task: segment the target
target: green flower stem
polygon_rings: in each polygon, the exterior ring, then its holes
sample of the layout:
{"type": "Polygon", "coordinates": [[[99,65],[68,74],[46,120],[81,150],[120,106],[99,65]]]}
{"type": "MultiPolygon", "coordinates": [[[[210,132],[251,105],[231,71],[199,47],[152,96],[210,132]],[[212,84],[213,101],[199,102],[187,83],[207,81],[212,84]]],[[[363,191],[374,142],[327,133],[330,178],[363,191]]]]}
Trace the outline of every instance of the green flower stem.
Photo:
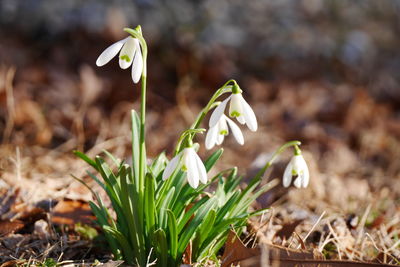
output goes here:
{"type": "MultiPolygon", "coordinates": [[[[201,133],[205,131],[206,131],[206,129],[200,128],[196,129],[189,129],[184,131],[179,138],[177,143],[176,150],[175,149],[174,155],[178,154],[180,152],[177,149],[180,148],[182,143],[188,135],[192,134],[201,133]]],[[[192,143],[191,140],[188,140],[188,145],[191,146],[193,145],[193,141],[192,143]]]]}
{"type": "Polygon", "coordinates": [[[147,71],[147,55],[148,51],[146,42],[142,35],[141,27],[138,26],[133,30],[129,28],[124,28],[124,30],[139,40],[142,50],[143,65],[143,69],[141,77],[141,101],[140,124],[140,135],[139,140],[140,144],[139,161],[139,192],[142,197],[144,193],[144,184],[146,169],[146,157],[145,134],[145,126],[146,104],[146,93],[147,71]]]}
{"type": "MultiPolygon", "coordinates": [[[[197,117],[195,121],[188,130],[193,130],[198,129],[198,128],[206,115],[212,108],[216,107],[215,102],[220,96],[226,93],[232,92],[232,87],[237,84],[235,80],[231,79],[232,80],[227,81],[223,86],[218,89],[217,90],[211,98],[207,105],[204,107],[197,117]],[[229,85],[231,82],[233,85],[229,85]]],[[[174,155],[178,154],[183,149],[182,146],[184,144],[191,143],[194,137],[197,132],[187,134],[185,130],[181,135],[175,149],[174,155]]]]}
{"type": "Polygon", "coordinates": [[[301,151],[299,147],[297,146],[299,145],[294,145],[294,155],[299,156],[297,155],[301,155],[301,151]]]}
{"type": "MultiPolygon", "coordinates": [[[[124,28],[124,30],[139,40],[142,51],[143,67],[141,78],[141,96],[140,119],[139,152],[139,166],[138,189],[138,193],[139,197],[138,202],[138,216],[140,225],[138,231],[139,247],[145,247],[144,244],[145,242],[143,232],[144,234],[144,228],[143,224],[144,220],[144,212],[145,185],[146,165],[146,156],[145,133],[146,102],[147,71],[147,57],[148,51],[146,42],[142,35],[141,27],[139,26],[134,29],[124,28]]],[[[146,262],[144,258],[142,259],[137,259],[140,261],[140,265],[146,262]]],[[[139,253],[139,257],[145,255],[144,253],[139,253]]]]}
{"type": "Polygon", "coordinates": [[[301,143],[300,141],[291,141],[286,143],[277,149],[274,153],[271,158],[264,166],[256,175],[254,179],[259,179],[263,176],[266,171],[274,162],[279,155],[288,148],[292,146],[299,148],[297,147],[302,144],[301,143]]]}

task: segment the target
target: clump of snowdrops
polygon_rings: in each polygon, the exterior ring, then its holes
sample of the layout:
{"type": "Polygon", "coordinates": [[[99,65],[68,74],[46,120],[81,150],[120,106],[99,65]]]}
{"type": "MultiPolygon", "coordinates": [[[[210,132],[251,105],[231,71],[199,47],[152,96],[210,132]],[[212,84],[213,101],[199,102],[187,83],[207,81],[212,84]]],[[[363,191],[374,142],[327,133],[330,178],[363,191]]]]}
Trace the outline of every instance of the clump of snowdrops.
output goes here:
{"type": "Polygon", "coordinates": [[[122,69],[132,68],[131,72],[133,83],[141,83],[141,104],[140,115],[132,109],[132,164],[130,165],[116,158],[109,152],[104,152],[114,166],[109,166],[103,157],[97,156],[93,159],[78,151],[74,153],[92,166],[101,177],[91,172],[87,172],[106,192],[111,202],[111,207],[107,207],[97,192],[92,191],[96,201],[90,203],[91,208],[115,258],[124,260],[129,264],[141,266],[153,265],[162,266],[177,266],[181,264],[186,250],[190,248],[191,253],[185,255],[189,261],[200,262],[207,260],[217,260],[218,252],[225,242],[230,228],[240,233],[250,217],[263,213],[266,210],[249,211],[250,205],[261,195],[277,184],[277,180],[259,186],[264,174],[279,154],[289,147],[294,147],[294,155],[284,173],[283,185],[290,186],[293,176],[295,187],[306,187],[309,179],[309,171],[299,148],[300,142],[296,141],[289,142],[280,147],[266,164],[242,189],[239,185],[243,176],[238,175],[236,167],[224,170],[212,177],[208,173],[224,153],[222,148],[215,151],[203,161],[196,153],[200,145],[194,142],[197,135],[207,131],[200,127],[207,114],[212,111],[205,140],[206,149],[212,149],[216,145],[221,145],[225,138],[230,132],[240,145],[244,145],[244,137],[239,127],[234,121],[247,126],[252,131],[256,131],[258,126],[256,117],[252,109],[242,96],[242,91],[235,80],[229,80],[217,90],[189,128],[181,133],[170,162],[164,152],[153,159],[151,164],[147,164],[145,134],[147,47],[140,26],[134,29],[124,28],[130,36],[109,46],[98,58],[96,64],[102,67],[119,53],[119,64],[122,69]]]}

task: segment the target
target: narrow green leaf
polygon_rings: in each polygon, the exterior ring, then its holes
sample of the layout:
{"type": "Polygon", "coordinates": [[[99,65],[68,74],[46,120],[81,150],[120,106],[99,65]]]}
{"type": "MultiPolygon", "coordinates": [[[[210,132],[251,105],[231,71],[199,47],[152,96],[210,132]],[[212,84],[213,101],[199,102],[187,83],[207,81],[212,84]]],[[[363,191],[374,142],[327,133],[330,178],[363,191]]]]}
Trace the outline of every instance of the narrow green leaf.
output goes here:
{"type": "Polygon", "coordinates": [[[166,228],[167,222],[167,210],[169,209],[169,205],[174,194],[176,188],[172,187],[164,199],[160,204],[161,204],[159,208],[158,206],[157,209],[159,212],[159,217],[158,215],[159,223],[159,227],[164,228],[162,229],[166,228]]]}
{"type": "Polygon", "coordinates": [[[179,221],[178,226],[178,233],[182,233],[181,232],[189,220],[198,209],[202,207],[203,204],[209,200],[209,197],[205,197],[201,199],[195,204],[187,211],[185,213],[182,219],[179,221]]]}
{"type": "Polygon", "coordinates": [[[103,149],[102,151],[111,159],[116,166],[116,167],[120,167],[123,162],[119,159],[115,158],[114,155],[113,155],[109,152],[107,150],[103,149]]]}
{"type": "Polygon", "coordinates": [[[216,218],[216,211],[217,210],[213,209],[209,211],[209,212],[205,217],[203,221],[199,227],[195,241],[193,243],[193,254],[197,255],[198,250],[204,241],[208,236],[208,235],[213,228],[214,223],[216,218]]]}
{"type": "Polygon", "coordinates": [[[150,233],[154,231],[156,218],[154,194],[155,181],[153,177],[152,177],[150,173],[149,172],[146,176],[145,185],[146,190],[145,191],[145,198],[144,203],[145,205],[144,212],[146,219],[146,228],[148,233],[150,233]]]}
{"type": "Polygon", "coordinates": [[[134,264],[134,257],[132,252],[132,248],[129,243],[128,241],[122,233],[116,229],[108,226],[106,225],[107,226],[103,226],[103,230],[113,235],[120,245],[121,250],[122,249],[124,257],[128,264],[134,264]]]}
{"type": "Polygon", "coordinates": [[[208,172],[216,163],[221,156],[222,156],[223,150],[222,148],[221,148],[216,151],[208,158],[206,160],[204,163],[205,167],[207,171],[208,172]]]}
{"type": "Polygon", "coordinates": [[[107,189],[106,190],[106,185],[102,182],[101,182],[99,178],[91,172],[90,171],[86,171],[87,174],[98,184],[106,191],[107,189]]]}
{"type": "Polygon", "coordinates": [[[202,244],[201,248],[199,250],[199,254],[198,252],[199,257],[204,257],[204,251],[210,250],[211,247],[215,241],[222,237],[226,238],[227,234],[227,231],[233,227],[235,228],[246,224],[248,217],[247,213],[241,216],[237,216],[233,218],[226,219],[219,223],[220,224],[215,224],[212,229],[209,233],[207,237],[202,244]]]}
{"type": "Polygon", "coordinates": [[[138,193],[139,191],[139,158],[140,144],[139,140],[140,136],[140,119],[136,111],[132,109],[131,114],[131,119],[132,125],[131,123],[132,131],[132,163],[134,175],[135,182],[134,183],[137,188],[138,193]]]}
{"type": "Polygon", "coordinates": [[[227,182],[224,189],[225,189],[225,192],[230,192],[235,190],[235,189],[239,184],[242,179],[242,177],[237,177],[237,169],[238,168],[234,167],[231,172],[227,178],[227,182]]]}
{"type": "Polygon", "coordinates": [[[91,159],[85,154],[84,153],[77,150],[76,150],[72,152],[74,153],[74,154],[83,160],[97,170],[97,166],[96,162],[91,159]]]}
{"type": "Polygon", "coordinates": [[[171,257],[176,260],[178,245],[178,239],[177,222],[174,214],[171,210],[167,210],[168,216],[168,226],[169,242],[169,246],[171,257]]]}
{"type": "Polygon", "coordinates": [[[185,228],[179,239],[178,246],[178,255],[179,259],[180,257],[183,253],[188,245],[190,240],[195,236],[196,231],[197,231],[200,224],[204,219],[205,215],[211,210],[216,203],[216,199],[212,198],[211,198],[203,205],[201,207],[196,214],[192,220],[185,228]]]}
{"type": "Polygon", "coordinates": [[[160,266],[168,266],[168,247],[166,235],[164,230],[162,229],[158,229],[154,234],[155,241],[154,244],[153,244],[157,251],[158,257],[157,265],[160,266]]]}
{"type": "MultiPolygon", "coordinates": [[[[128,173],[130,172],[129,165],[125,164],[126,165],[121,166],[120,174],[119,175],[119,179],[121,183],[121,209],[123,213],[124,218],[128,227],[127,231],[128,231],[130,239],[130,243],[133,246],[134,252],[138,253],[140,250],[142,245],[139,236],[144,234],[142,234],[139,227],[136,222],[135,218],[136,214],[135,215],[133,211],[134,207],[131,204],[130,196],[132,197],[134,196],[130,195],[128,184],[129,180],[129,176],[128,173]]],[[[133,192],[134,194],[137,192],[133,192]]]]}
{"type": "Polygon", "coordinates": [[[238,199],[238,204],[233,210],[231,213],[232,215],[236,215],[241,213],[247,210],[250,205],[261,195],[274,187],[279,183],[278,179],[274,179],[260,188],[256,193],[252,194],[251,195],[252,192],[255,188],[246,192],[243,192],[239,200],[238,199]]]}
{"type": "Polygon", "coordinates": [[[105,161],[101,157],[97,156],[96,156],[95,160],[99,171],[102,176],[102,177],[106,183],[112,187],[116,193],[119,193],[119,184],[114,174],[111,169],[105,161]]]}
{"type": "Polygon", "coordinates": [[[236,191],[217,213],[216,222],[218,223],[223,220],[226,215],[227,214],[228,214],[235,205],[239,205],[241,204],[237,201],[240,196],[240,191],[236,191]]]}
{"type": "Polygon", "coordinates": [[[165,154],[165,152],[162,152],[155,158],[150,167],[150,169],[154,177],[158,177],[162,172],[166,166],[168,160],[165,154]]]}

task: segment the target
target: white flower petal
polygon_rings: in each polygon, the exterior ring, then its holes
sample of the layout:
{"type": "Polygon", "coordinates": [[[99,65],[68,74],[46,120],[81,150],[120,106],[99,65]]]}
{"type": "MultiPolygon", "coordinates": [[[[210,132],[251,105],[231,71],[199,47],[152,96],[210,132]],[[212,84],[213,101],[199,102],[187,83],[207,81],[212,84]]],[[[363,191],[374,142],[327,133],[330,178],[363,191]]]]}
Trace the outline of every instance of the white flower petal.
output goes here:
{"type": "Polygon", "coordinates": [[[133,62],[132,67],[132,79],[134,83],[136,83],[140,80],[143,70],[143,59],[142,54],[140,48],[140,44],[138,40],[136,39],[135,38],[136,44],[136,51],[133,62]]]}
{"type": "Polygon", "coordinates": [[[293,163],[293,157],[287,166],[284,172],[283,179],[283,181],[282,182],[284,187],[289,187],[292,181],[292,177],[293,163]]]}
{"type": "Polygon", "coordinates": [[[302,187],[303,176],[301,175],[299,175],[295,180],[293,183],[295,187],[300,188],[302,187]]]}
{"type": "Polygon", "coordinates": [[[228,102],[231,98],[231,96],[230,96],[226,99],[221,103],[220,103],[218,107],[216,107],[212,114],[210,118],[209,125],[210,128],[215,126],[219,121],[225,110],[226,106],[228,102]]]}
{"type": "Polygon", "coordinates": [[[243,109],[243,116],[245,120],[246,124],[251,131],[256,131],[258,127],[257,122],[257,120],[253,110],[250,106],[241,95],[241,102],[243,109]]]}
{"type": "Polygon", "coordinates": [[[241,101],[242,97],[240,93],[236,94],[232,94],[232,97],[230,103],[229,112],[229,116],[232,117],[238,117],[242,115],[243,115],[243,110],[242,103],[241,101]]]}
{"type": "Polygon", "coordinates": [[[119,56],[119,64],[122,69],[126,69],[131,66],[132,62],[133,62],[133,58],[135,54],[136,47],[135,42],[135,38],[129,37],[128,37],[121,50],[119,56]]]}
{"type": "Polygon", "coordinates": [[[204,165],[200,157],[199,157],[196,152],[194,155],[196,160],[197,170],[199,174],[199,178],[202,183],[205,184],[206,184],[208,179],[207,178],[207,173],[204,165]]]}
{"type": "Polygon", "coordinates": [[[118,41],[107,48],[103,51],[97,59],[96,61],[96,65],[100,67],[108,63],[112,58],[116,56],[121,49],[124,44],[129,37],[125,38],[125,39],[118,41]]]}
{"type": "Polygon", "coordinates": [[[242,133],[240,129],[233,121],[228,118],[226,118],[227,123],[228,121],[229,126],[231,129],[234,137],[239,144],[242,145],[244,144],[244,138],[242,133]]]}
{"type": "Polygon", "coordinates": [[[309,182],[309,177],[310,179],[309,172],[307,165],[306,167],[303,171],[303,177],[304,175],[302,182],[302,187],[305,188],[308,186],[309,182]]]}
{"type": "Polygon", "coordinates": [[[179,163],[181,155],[181,153],[180,153],[177,155],[169,162],[164,170],[163,174],[162,179],[165,180],[170,177],[177,167],[179,163]]]}
{"type": "Polygon", "coordinates": [[[298,176],[299,181],[297,186],[295,182],[295,185],[296,187],[301,188],[301,187],[305,188],[308,186],[309,180],[309,171],[305,159],[304,161],[304,157],[301,155],[297,155],[293,157],[295,158],[295,160],[294,164],[295,170],[297,173],[299,177],[298,176]]]}
{"type": "Polygon", "coordinates": [[[218,134],[218,127],[216,124],[215,126],[210,128],[207,133],[206,137],[205,142],[206,149],[210,150],[211,149],[215,146],[217,140],[218,134]]]}
{"type": "Polygon", "coordinates": [[[217,145],[221,145],[223,143],[224,139],[225,136],[221,134],[218,133],[216,143],[217,145]]]}
{"type": "Polygon", "coordinates": [[[245,119],[243,115],[241,116],[240,116],[236,118],[240,124],[245,124],[245,119]]]}
{"type": "Polygon", "coordinates": [[[199,184],[199,173],[197,167],[195,155],[196,153],[193,148],[185,148],[184,153],[184,163],[187,169],[187,178],[190,186],[194,188],[197,188],[199,184]]]}
{"type": "Polygon", "coordinates": [[[227,117],[223,114],[220,119],[218,123],[218,133],[224,135],[228,135],[229,133],[229,131],[228,126],[226,121],[227,117]]]}

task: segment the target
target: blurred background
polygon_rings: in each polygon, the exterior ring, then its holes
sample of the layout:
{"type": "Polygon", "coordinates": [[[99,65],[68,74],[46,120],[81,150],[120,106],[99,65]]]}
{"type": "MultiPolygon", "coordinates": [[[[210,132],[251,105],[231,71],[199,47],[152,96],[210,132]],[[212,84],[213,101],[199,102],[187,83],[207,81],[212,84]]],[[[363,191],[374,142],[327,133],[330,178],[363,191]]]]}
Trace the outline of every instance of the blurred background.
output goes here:
{"type": "MultiPolygon", "coordinates": [[[[385,0],[376,1],[314,0],[245,1],[231,0],[194,1],[178,0],[95,1],[1,0],[0,6],[0,124],[2,143],[2,178],[10,182],[15,175],[15,166],[19,166],[19,175],[28,178],[38,177],[49,185],[49,178],[64,178],[80,169],[70,151],[77,148],[95,155],[105,148],[124,158],[129,154],[129,109],[138,109],[139,87],[131,83],[130,72],[119,69],[117,59],[101,68],[94,67],[96,58],[108,45],[127,36],[121,29],[140,24],[149,47],[148,78],[148,153],[151,158],[164,150],[170,155],[179,133],[187,127],[215,90],[231,78],[236,79],[244,91],[244,95],[256,112],[260,127],[258,132],[252,133],[245,129],[245,145],[240,148],[230,136],[224,145],[226,149],[220,168],[237,165],[243,173],[250,173],[260,167],[280,144],[293,139],[301,140],[312,172],[312,183],[307,199],[322,199],[346,210],[356,210],[358,202],[351,206],[351,199],[372,200],[375,192],[381,197],[399,201],[400,181],[400,42],[400,2],[385,0]]],[[[270,177],[280,177],[290,153],[286,153],[270,177]]],[[[211,153],[201,149],[202,157],[211,153]]],[[[62,183],[53,181],[59,190],[62,183]]]]}

